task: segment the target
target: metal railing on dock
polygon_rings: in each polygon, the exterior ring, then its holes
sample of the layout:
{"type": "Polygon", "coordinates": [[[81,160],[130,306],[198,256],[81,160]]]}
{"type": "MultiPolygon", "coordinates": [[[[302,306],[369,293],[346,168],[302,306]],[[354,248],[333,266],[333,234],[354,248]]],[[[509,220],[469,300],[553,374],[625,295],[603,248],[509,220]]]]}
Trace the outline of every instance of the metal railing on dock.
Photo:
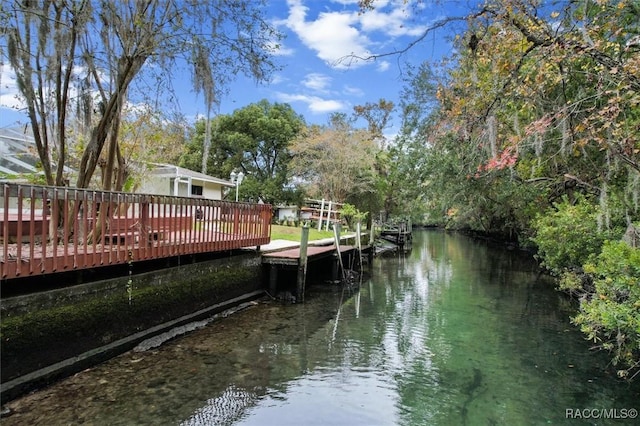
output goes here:
{"type": "Polygon", "coordinates": [[[3,183],[0,211],[0,279],[9,279],[68,271],[190,254],[231,250],[243,247],[268,244],[270,240],[271,205],[228,202],[196,198],[111,192],[82,189],[3,183]]]}

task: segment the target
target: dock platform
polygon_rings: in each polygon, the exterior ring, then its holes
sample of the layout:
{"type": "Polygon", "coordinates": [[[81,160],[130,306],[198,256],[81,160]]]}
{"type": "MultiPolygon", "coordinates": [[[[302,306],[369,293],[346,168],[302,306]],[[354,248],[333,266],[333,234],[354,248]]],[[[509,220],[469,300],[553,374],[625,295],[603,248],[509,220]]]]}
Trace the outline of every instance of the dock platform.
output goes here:
{"type": "MultiPolygon", "coordinates": [[[[301,251],[300,247],[289,248],[277,251],[262,253],[262,264],[269,268],[269,293],[274,296],[278,294],[278,281],[279,271],[284,270],[298,270],[295,289],[295,296],[292,301],[304,301],[305,284],[308,264],[323,261],[330,263],[327,269],[331,271],[331,280],[338,282],[341,269],[344,269],[344,264],[352,264],[351,259],[356,260],[352,257],[358,256],[358,247],[351,245],[339,245],[339,255],[334,244],[330,245],[308,245],[306,248],[306,256],[301,251]],[[343,258],[348,258],[347,262],[343,262],[343,258]]],[[[368,247],[362,247],[362,252],[368,250],[368,247]]],[[[290,294],[284,290],[283,294],[290,294]]]]}
{"type": "MultiPolygon", "coordinates": [[[[300,251],[300,247],[293,248],[279,251],[264,253],[262,256],[262,264],[285,265],[297,267],[299,265],[301,257],[300,251]]],[[[310,262],[331,256],[334,256],[336,251],[335,245],[327,246],[313,246],[309,245],[307,249],[307,261],[310,262]]],[[[340,254],[348,254],[356,250],[356,247],[348,245],[340,246],[340,254]]]]}

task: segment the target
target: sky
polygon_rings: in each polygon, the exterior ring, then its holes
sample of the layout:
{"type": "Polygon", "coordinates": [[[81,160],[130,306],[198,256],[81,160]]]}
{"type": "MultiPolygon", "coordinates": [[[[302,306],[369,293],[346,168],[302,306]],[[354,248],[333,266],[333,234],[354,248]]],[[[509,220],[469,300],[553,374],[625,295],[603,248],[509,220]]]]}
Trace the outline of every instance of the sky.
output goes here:
{"type": "MultiPolygon", "coordinates": [[[[403,85],[403,70],[407,62],[417,64],[423,61],[435,61],[451,52],[451,45],[447,40],[451,33],[441,29],[433,32],[421,43],[402,56],[386,56],[372,61],[348,60],[349,55],[366,56],[391,52],[406,47],[436,22],[448,16],[461,16],[465,11],[465,2],[446,0],[437,2],[430,0],[419,1],[419,7],[407,6],[403,0],[377,0],[373,11],[359,13],[357,0],[274,0],[268,2],[267,18],[286,35],[275,61],[283,68],[274,74],[268,83],[259,84],[240,76],[230,86],[227,95],[221,100],[215,113],[230,114],[235,110],[264,99],[274,103],[287,103],[310,124],[327,124],[330,114],[337,112],[351,114],[354,106],[375,103],[382,98],[398,103],[403,85]]],[[[27,124],[28,120],[25,114],[15,109],[20,107],[14,75],[9,66],[4,64],[0,71],[0,128],[27,124]]],[[[174,86],[180,111],[190,122],[206,112],[204,98],[193,91],[189,77],[177,76],[174,86]]],[[[386,133],[393,133],[400,125],[399,119],[396,115],[386,133]]]]}

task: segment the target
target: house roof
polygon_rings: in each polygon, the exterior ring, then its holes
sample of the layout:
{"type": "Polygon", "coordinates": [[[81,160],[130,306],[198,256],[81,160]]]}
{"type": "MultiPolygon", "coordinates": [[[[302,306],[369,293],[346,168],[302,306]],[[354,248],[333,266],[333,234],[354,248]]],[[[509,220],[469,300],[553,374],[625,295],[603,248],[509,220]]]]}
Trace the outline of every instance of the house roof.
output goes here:
{"type": "Polygon", "coordinates": [[[214,177],[198,172],[181,167],[169,164],[157,163],[148,163],[154,168],[150,172],[156,176],[165,177],[173,177],[190,178],[204,182],[214,183],[229,187],[235,187],[235,184],[227,180],[214,177]]]}
{"type": "Polygon", "coordinates": [[[35,143],[29,127],[23,128],[4,128],[0,129],[0,172],[12,175],[17,175],[25,173],[34,173],[38,172],[37,165],[38,158],[35,154],[35,143]]]}
{"type": "MultiPolygon", "coordinates": [[[[0,173],[17,176],[27,174],[42,173],[34,137],[30,126],[25,126],[21,127],[0,128],[0,173]]],[[[73,169],[66,166],[64,168],[65,173],[73,173],[73,169]]]]}

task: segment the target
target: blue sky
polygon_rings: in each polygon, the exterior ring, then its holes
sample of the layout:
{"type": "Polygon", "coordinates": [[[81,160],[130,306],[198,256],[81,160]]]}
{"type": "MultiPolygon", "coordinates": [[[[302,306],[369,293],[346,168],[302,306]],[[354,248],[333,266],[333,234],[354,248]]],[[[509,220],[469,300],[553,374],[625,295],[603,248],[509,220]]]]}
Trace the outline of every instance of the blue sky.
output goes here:
{"type": "MultiPolygon", "coordinates": [[[[309,123],[326,124],[330,114],[337,111],[351,114],[354,106],[377,101],[381,98],[397,102],[402,88],[402,68],[406,62],[419,63],[424,60],[433,61],[451,53],[451,46],[447,39],[451,34],[440,28],[406,54],[381,58],[374,61],[341,60],[352,54],[364,57],[404,48],[435,22],[449,16],[461,16],[465,13],[463,1],[424,1],[416,7],[406,5],[403,0],[377,0],[375,10],[360,14],[356,0],[276,0],[269,2],[268,17],[286,35],[276,59],[282,69],[274,74],[270,82],[258,85],[252,81],[241,77],[230,86],[228,94],[220,101],[219,112],[225,114],[262,99],[274,102],[287,103],[309,123]]],[[[11,70],[5,64],[0,77],[0,128],[27,123],[26,116],[12,108],[19,105],[15,97],[16,90],[11,70]]],[[[203,97],[193,93],[189,77],[175,79],[174,86],[180,97],[178,101],[180,111],[191,121],[205,112],[203,97]]],[[[400,121],[396,117],[387,133],[393,133],[400,121]]]]}

